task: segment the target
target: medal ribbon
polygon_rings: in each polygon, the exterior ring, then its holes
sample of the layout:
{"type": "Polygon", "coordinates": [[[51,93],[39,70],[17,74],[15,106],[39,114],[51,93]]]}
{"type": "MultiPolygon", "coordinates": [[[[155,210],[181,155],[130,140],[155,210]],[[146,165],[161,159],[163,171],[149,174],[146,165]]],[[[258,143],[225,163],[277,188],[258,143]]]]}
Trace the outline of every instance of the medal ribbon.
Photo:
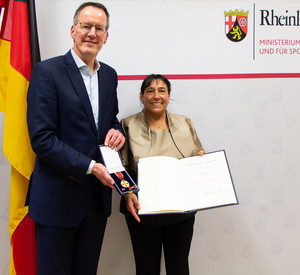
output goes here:
{"type": "Polygon", "coordinates": [[[123,180],[124,179],[124,175],[120,172],[115,172],[115,175],[121,180],[123,180]]]}

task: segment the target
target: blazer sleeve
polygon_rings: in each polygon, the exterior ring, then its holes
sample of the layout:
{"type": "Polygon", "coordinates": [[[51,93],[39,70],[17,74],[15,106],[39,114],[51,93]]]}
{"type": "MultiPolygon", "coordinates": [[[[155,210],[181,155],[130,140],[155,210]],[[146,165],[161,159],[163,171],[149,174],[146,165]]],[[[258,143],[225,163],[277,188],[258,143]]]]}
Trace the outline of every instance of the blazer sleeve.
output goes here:
{"type": "Polygon", "coordinates": [[[171,135],[172,135],[175,143],[178,147],[183,156],[184,157],[188,157],[196,155],[203,149],[202,145],[199,139],[191,119],[185,116],[176,114],[168,113],[168,117],[171,135]]]}

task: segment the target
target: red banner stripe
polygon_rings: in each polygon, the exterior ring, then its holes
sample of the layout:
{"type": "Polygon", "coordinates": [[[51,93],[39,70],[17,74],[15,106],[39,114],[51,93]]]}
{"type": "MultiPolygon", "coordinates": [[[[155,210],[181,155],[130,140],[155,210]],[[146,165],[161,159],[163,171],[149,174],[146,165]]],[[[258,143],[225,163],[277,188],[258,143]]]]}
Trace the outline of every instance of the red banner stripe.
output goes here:
{"type": "MultiPolygon", "coordinates": [[[[300,73],[250,73],[246,74],[164,74],[164,76],[171,80],[187,80],[208,79],[248,79],[269,78],[300,78],[300,73]]],[[[118,78],[121,81],[144,80],[147,75],[119,75],[118,78]]]]}

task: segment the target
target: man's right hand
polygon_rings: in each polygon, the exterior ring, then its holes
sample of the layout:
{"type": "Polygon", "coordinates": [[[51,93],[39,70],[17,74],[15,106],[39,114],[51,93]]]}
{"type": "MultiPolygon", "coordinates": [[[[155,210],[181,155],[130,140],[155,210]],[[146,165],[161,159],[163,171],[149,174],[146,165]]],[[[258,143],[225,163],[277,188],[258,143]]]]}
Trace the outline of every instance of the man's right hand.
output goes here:
{"type": "Polygon", "coordinates": [[[104,185],[109,187],[113,189],[115,189],[114,185],[114,181],[112,177],[109,174],[106,168],[103,164],[99,163],[95,163],[94,165],[91,173],[97,177],[103,184],[104,185]]]}

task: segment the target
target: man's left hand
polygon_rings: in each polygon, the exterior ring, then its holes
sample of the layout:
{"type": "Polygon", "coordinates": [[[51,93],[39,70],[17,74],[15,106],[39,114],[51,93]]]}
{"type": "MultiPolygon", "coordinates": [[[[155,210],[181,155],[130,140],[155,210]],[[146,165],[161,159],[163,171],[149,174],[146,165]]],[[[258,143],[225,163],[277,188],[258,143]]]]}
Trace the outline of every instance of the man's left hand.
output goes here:
{"type": "Polygon", "coordinates": [[[112,128],[108,132],[105,139],[104,145],[116,150],[117,151],[121,149],[125,142],[125,138],[121,132],[112,128]]]}

